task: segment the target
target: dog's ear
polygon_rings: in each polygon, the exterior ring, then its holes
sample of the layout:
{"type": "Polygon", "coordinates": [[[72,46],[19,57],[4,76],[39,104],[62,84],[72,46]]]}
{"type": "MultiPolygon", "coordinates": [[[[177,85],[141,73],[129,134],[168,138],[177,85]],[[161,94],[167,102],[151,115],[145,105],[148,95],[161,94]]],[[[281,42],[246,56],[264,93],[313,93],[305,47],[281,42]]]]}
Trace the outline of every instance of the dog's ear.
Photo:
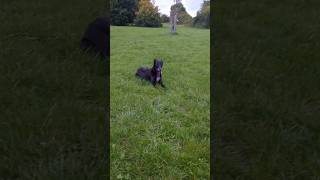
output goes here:
{"type": "Polygon", "coordinates": [[[156,63],[157,59],[154,59],[154,66],[156,66],[156,63]]]}

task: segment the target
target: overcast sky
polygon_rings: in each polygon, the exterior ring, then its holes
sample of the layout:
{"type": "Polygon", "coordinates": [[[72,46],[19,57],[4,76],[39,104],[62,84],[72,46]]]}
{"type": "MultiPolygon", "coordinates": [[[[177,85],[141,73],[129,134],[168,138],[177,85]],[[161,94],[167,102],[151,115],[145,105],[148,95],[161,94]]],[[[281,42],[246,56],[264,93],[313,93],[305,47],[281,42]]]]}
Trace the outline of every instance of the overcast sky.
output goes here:
{"type": "MultiPolygon", "coordinates": [[[[201,5],[203,2],[203,0],[182,0],[182,3],[186,9],[187,12],[193,17],[195,17],[198,10],[200,10],[201,6],[201,5]]],[[[173,0],[155,0],[156,7],[157,6],[158,6],[160,10],[160,13],[168,15],[170,15],[170,8],[173,4],[174,3],[173,0]]]]}

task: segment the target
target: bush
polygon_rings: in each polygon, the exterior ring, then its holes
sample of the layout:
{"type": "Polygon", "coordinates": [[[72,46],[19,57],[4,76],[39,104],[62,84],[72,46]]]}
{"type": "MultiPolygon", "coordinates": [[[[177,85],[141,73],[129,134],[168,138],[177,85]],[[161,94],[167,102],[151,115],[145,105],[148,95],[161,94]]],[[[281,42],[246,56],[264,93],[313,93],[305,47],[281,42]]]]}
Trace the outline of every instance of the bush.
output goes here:
{"type": "Polygon", "coordinates": [[[137,13],[136,14],[136,18],[134,22],[136,26],[149,27],[162,27],[160,15],[158,7],[156,7],[149,1],[151,0],[140,0],[138,8],[139,9],[137,13]]]}
{"type": "Polygon", "coordinates": [[[170,20],[169,16],[168,16],[164,14],[162,15],[161,16],[161,22],[164,23],[168,23],[170,20]]]}
{"type": "Polygon", "coordinates": [[[135,16],[135,11],[137,10],[138,6],[138,0],[112,0],[111,3],[111,23],[112,25],[125,26],[131,23],[133,23],[135,16]]]}

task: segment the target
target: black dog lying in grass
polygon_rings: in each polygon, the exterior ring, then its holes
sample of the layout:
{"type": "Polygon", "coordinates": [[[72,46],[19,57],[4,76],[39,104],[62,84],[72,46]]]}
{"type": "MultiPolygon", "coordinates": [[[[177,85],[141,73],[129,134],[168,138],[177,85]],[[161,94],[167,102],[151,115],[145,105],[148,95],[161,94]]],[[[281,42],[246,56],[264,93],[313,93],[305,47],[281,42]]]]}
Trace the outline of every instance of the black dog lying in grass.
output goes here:
{"type": "Polygon", "coordinates": [[[81,41],[81,48],[84,50],[88,50],[92,51],[96,54],[100,54],[100,56],[104,59],[109,56],[109,28],[109,21],[108,17],[98,17],[93,22],[89,24],[81,41]]]}
{"type": "Polygon", "coordinates": [[[165,88],[165,86],[162,81],[162,71],[163,61],[159,59],[154,59],[154,64],[152,68],[151,69],[149,68],[142,67],[137,70],[136,75],[136,76],[146,80],[150,82],[155,86],[158,83],[163,87],[165,88]]]}

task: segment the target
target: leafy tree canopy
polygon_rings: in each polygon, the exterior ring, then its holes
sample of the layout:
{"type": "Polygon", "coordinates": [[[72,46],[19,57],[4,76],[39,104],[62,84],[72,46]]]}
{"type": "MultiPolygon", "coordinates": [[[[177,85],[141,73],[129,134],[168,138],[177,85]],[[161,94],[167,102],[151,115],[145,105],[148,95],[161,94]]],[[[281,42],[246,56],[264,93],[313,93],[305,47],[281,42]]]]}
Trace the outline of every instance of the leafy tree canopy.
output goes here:
{"type": "Polygon", "coordinates": [[[178,3],[171,6],[171,10],[175,10],[177,13],[177,20],[178,18],[177,24],[190,24],[192,22],[192,18],[191,15],[188,14],[185,8],[181,2],[178,3]]]}
{"type": "Polygon", "coordinates": [[[114,25],[120,25],[124,26],[134,22],[135,17],[135,12],[137,11],[138,5],[138,0],[111,0],[111,24],[114,25]]]}
{"type": "Polygon", "coordinates": [[[160,27],[162,26],[161,21],[159,10],[157,6],[153,6],[155,5],[149,1],[151,0],[140,0],[139,3],[138,7],[138,11],[136,13],[136,18],[134,22],[136,26],[153,27],[160,27]]]}
{"type": "Polygon", "coordinates": [[[202,5],[201,9],[197,12],[197,15],[194,19],[193,17],[192,25],[195,27],[197,27],[210,28],[210,0],[205,0],[202,5]]]}

